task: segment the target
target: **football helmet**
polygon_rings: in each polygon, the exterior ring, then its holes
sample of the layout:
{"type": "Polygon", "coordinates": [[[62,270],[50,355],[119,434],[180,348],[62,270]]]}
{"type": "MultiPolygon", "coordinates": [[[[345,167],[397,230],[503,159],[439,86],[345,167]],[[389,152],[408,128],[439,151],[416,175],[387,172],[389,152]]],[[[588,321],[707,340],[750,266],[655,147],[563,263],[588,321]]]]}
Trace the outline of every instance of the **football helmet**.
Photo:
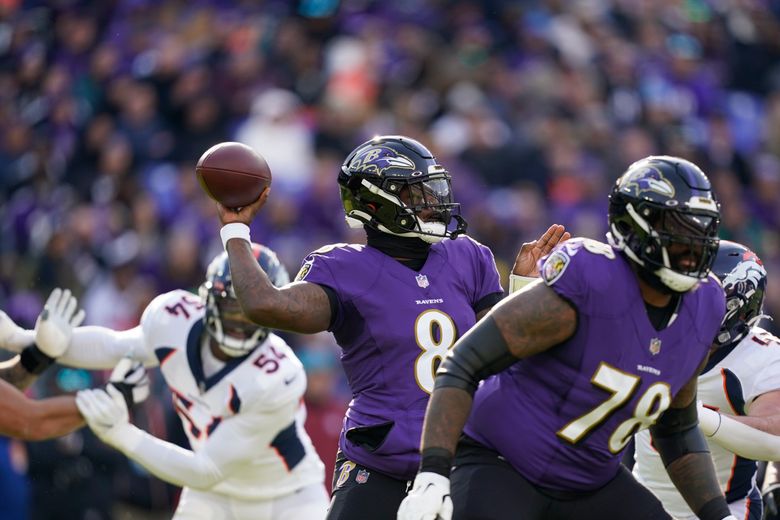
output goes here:
{"type": "Polygon", "coordinates": [[[342,165],[338,178],[343,206],[348,224],[352,227],[368,226],[382,232],[401,237],[417,237],[429,243],[435,243],[447,238],[454,238],[466,232],[467,224],[460,214],[460,205],[453,200],[450,174],[436,159],[428,149],[416,140],[402,136],[379,136],[360,145],[351,152],[342,165]],[[449,229],[450,221],[454,219],[457,223],[454,230],[449,229]]]}
{"type": "Polygon", "coordinates": [[[726,294],[726,313],[715,341],[716,345],[720,347],[735,343],[743,338],[753,326],[757,324],[763,316],[763,303],[767,285],[767,274],[761,260],[753,251],[742,245],[734,242],[722,240],[711,271],[720,279],[726,294]]]}
{"type": "MultiPolygon", "coordinates": [[[[206,279],[199,289],[199,293],[206,310],[204,321],[207,332],[219,345],[222,351],[233,357],[244,356],[265,340],[269,332],[268,328],[260,327],[245,317],[236,298],[231,276],[227,252],[223,252],[213,259],[207,268],[206,279]]],[[[273,285],[279,288],[290,281],[288,272],[278,259],[276,254],[270,249],[254,242],[251,247],[255,257],[273,285]]]]}
{"type": "Polygon", "coordinates": [[[700,281],[708,276],[718,248],[717,236],[720,220],[719,205],[714,196],[709,179],[696,165],[684,159],[668,156],[649,156],[632,164],[616,182],[609,197],[609,230],[607,237],[611,245],[622,251],[641,268],[640,273],[644,279],[658,287],[680,293],[693,289],[700,281]]]}

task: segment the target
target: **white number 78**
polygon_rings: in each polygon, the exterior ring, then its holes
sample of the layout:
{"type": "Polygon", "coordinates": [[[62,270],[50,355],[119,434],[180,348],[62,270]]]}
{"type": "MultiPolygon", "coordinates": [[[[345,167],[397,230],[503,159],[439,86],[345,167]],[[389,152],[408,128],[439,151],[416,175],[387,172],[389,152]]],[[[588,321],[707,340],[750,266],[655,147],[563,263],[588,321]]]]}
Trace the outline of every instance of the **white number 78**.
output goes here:
{"type": "MultiPolygon", "coordinates": [[[[640,377],[622,371],[603,362],[602,361],[591,380],[591,384],[611,393],[610,397],[594,409],[570,422],[565,427],[558,431],[557,435],[573,444],[577,443],[588,433],[608,419],[609,416],[631,399],[639,384],[640,377]]],[[[671,402],[671,394],[669,384],[657,381],[647,389],[637,403],[633,416],[620,424],[609,438],[609,450],[617,454],[627,445],[634,433],[652,425],[671,402]]]]}

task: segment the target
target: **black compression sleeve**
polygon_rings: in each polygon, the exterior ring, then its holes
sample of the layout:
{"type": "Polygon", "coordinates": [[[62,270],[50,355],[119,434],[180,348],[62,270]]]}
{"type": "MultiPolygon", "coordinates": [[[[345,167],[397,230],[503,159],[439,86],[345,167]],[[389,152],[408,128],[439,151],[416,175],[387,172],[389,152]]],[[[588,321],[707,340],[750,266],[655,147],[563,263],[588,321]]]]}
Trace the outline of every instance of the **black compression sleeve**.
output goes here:
{"type": "Polygon", "coordinates": [[[500,302],[504,297],[504,293],[491,293],[478,301],[473,307],[475,314],[479,314],[483,310],[491,308],[500,302]]]}
{"type": "Polygon", "coordinates": [[[445,358],[437,372],[434,388],[453,387],[462,389],[473,395],[479,382],[490,375],[500,372],[515,363],[519,359],[512,355],[493,318],[487,317],[479,322],[460,339],[445,358]]]}
{"type": "Polygon", "coordinates": [[[338,296],[335,290],[328,286],[324,285],[319,285],[325,292],[328,298],[331,312],[331,316],[330,321],[328,326],[328,330],[332,330],[334,324],[338,315],[339,307],[339,301],[338,296]]]}
{"type": "Polygon", "coordinates": [[[710,452],[703,435],[697,427],[698,423],[696,407],[696,402],[694,399],[689,405],[683,408],[668,408],[650,429],[654,444],[666,467],[674,461],[686,454],[700,452],[710,452]]]}
{"type": "Polygon", "coordinates": [[[695,513],[697,517],[702,520],[721,520],[731,515],[732,514],[724,497],[716,497],[705,503],[700,510],[695,513]]]}

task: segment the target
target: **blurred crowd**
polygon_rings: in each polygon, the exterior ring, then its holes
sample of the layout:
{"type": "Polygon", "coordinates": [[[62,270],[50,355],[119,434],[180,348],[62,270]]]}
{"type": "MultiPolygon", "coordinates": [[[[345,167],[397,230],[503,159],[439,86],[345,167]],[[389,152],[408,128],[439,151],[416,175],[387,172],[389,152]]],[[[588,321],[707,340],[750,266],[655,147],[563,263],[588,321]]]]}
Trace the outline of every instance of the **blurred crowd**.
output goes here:
{"type": "MultiPolygon", "coordinates": [[[[354,146],[376,134],[405,133],[426,143],[453,175],[455,194],[470,225],[470,234],[493,249],[504,278],[521,243],[534,238],[551,223],[563,223],[573,234],[604,240],[609,186],[630,162],[651,154],[679,155],[695,162],[712,178],[723,207],[722,237],[746,243],[762,257],[769,273],[767,311],[780,317],[780,156],[780,3],[767,0],[252,0],[4,0],[0,6],[0,306],[19,323],[31,328],[49,290],[59,286],[74,290],[87,312],[86,323],[124,329],[134,326],[152,296],[178,287],[197,291],[209,260],[221,250],[214,205],[199,188],[193,168],[202,152],[217,142],[236,139],[253,147],[266,158],[274,174],[272,198],[253,225],[253,238],[274,248],[293,274],[307,253],[327,243],[360,241],[363,237],[345,225],[335,180],[341,161],[354,146]]],[[[177,491],[149,478],[81,430],[72,438],[27,446],[0,444],[1,476],[21,475],[11,501],[0,500],[0,517],[15,502],[33,518],[52,518],[58,507],[82,508],[67,518],[121,518],[115,503],[124,503],[123,511],[168,512],[177,491]],[[90,481],[102,483],[106,493],[82,492],[90,481]]],[[[323,458],[332,465],[343,407],[348,398],[332,338],[327,335],[288,337],[309,370],[309,428],[323,458]]],[[[157,435],[182,439],[165,390],[157,380],[157,395],[135,419],[157,435]]],[[[56,370],[35,388],[38,396],[77,389],[106,375],[56,370]]]]}

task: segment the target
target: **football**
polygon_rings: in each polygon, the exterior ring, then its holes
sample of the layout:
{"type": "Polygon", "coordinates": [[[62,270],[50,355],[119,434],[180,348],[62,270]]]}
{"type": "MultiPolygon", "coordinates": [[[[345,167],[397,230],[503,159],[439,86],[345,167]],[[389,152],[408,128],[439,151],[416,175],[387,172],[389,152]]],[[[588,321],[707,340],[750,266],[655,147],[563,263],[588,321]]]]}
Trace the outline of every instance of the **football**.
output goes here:
{"type": "Polygon", "coordinates": [[[246,206],[258,199],[265,188],[272,183],[272,175],[270,169],[264,158],[250,147],[239,142],[222,142],[210,148],[202,154],[196,166],[196,175],[204,191],[212,198],[228,208],[236,208],[246,206]]]}

